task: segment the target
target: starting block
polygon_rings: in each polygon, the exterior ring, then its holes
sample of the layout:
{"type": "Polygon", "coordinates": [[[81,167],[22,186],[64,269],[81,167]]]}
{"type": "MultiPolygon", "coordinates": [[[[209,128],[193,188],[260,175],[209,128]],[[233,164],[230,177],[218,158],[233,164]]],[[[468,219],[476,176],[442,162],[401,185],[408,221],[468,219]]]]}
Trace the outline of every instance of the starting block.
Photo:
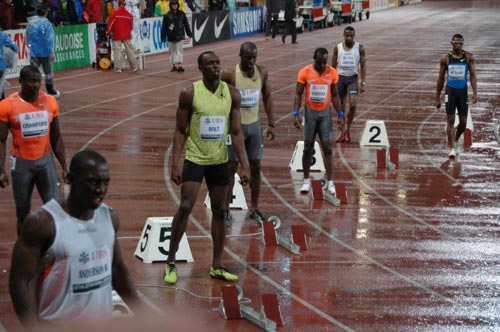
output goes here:
{"type": "Polygon", "coordinates": [[[337,194],[333,195],[328,192],[325,192],[323,188],[326,187],[326,180],[312,180],[311,183],[312,191],[314,200],[325,200],[336,206],[340,206],[342,204],[348,204],[347,194],[344,183],[334,183],[336,193],[337,194]]]}
{"type": "MultiPolygon", "coordinates": [[[[173,217],[149,217],[146,222],[141,236],[136,248],[134,255],[142,259],[144,263],[163,262],[167,260],[169,253],[169,246],[171,235],[173,217]]],[[[194,262],[194,260],[189,245],[186,234],[184,233],[181,239],[176,255],[176,260],[181,261],[194,262]]]]}
{"type": "Polygon", "coordinates": [[[386,129],[384,121],[378,120],[368,120],[365,124],[365,126],[361,141],[360,142],[360,146],[386,146],[386,147],[390,146],[386,129]]]}
{"type": "Polygon", "coordinates": [[[388,149],[382,148],[384,149],[378,149],[377,152],[377,158],[376,160],[377,168],[389,168],[390,170],[394,170],[399,169],[399,149],[396,147],[389,147],[388,149]]]}
{"type": "MultiPolygon", "coordinates": [[[[297,141],[291,160],[289,164],[289,168],[293,171],[303,171],[302,162],[302,158],[304,147],[304,141],[297,141]]],[[[314,171],[325,172],[325,168],[323,159],[319,143],[315,140],[310,170],[312,172],[314,171]]]]}
{"type": "MultiPolygon", "coordinates": [[[[238,174],[236,172],[235,175],[233,190],[231,199],[229,207],[231,209],[237,209],[248,210],[248,206],[246,202],[246,199],[244,194],[243,187],[240,182],[240,178],[238,174]]],[[[207,193],[204,203],[206,207],[210,209],[211,208],[211,204],[209,194],[207,193]]]]}
{"type": "MultiPolygon", "coordinates": [[[[274,321],[266,317],[266,312],[269,312],[276,320],[278,316],[282,325],[281,314],[279,308],[275,308],[274,305],[277,304],[277,297],[275,302],[266,304],[268,305],[267,311],[264,306],[260,313],[251,308],[240,304],[239,301],[239,296],[237,286],[232,285],[230,286],[225,286],[221,287],[222,299],[219,308],[219,314],[226,319],[245,319],[266,331],[272,332],[276,332],[277,323],[274,321]]],[[[262,299],[264,303],[268,297],[262,299]]]]}
{"type": "MultiPolygon", "coordinates": [[[[280,246],[296,255],[300,254],[301,247],[300,243],[297,243],[293,235],[294,229],[292,225],[292,240],[290,240],[277,234],[276,235],[276,230],[272,222],[265,222],[262,224],[263,230],[263,239],[266,246],[280,246]]],[[[304,242],[307,250],[307,244],[305,241],[305,236],[303,227],[300,235],[300,230],[296,237],[299,242],[301,233],[303,238],[302,243],[303,246],[304,242]]],[[[294,231],[297,232],[297,230],[294,231]]]]}

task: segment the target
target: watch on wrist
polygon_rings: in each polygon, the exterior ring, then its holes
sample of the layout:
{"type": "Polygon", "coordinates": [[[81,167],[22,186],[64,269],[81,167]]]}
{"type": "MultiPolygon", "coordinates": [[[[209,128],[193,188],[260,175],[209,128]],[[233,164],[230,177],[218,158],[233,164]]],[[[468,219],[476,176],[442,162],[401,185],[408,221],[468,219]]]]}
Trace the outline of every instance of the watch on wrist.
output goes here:
{"type": "Polygon", "coordinates": [[[366,82],[364,81],[362,81],[361,84],[362,86],[366,86],[366,82]]]}

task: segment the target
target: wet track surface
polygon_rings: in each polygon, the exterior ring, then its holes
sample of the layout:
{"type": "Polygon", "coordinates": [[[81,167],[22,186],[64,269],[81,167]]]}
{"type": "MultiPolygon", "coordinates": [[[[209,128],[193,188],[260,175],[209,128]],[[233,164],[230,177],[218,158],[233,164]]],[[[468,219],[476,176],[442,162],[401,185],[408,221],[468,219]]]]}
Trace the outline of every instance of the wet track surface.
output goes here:
{"type": "MultiPolygon", "coordinates": [[[[225,282],[210,279],[208,273],[211,262],[210,212],[203,203],[207,191],[203,185],[187,231],[195,263],[179,263],[177,289],[165,286],[162,280],[164,263],[146,264],[133,256],[146,219],[152,216],[173,216],[178,206],[179,189],[168,177],[177,98],[181,89],[200,77],[195,64],[197,56],[204,50],[214,50],[220,57],[223,68],[239,63],[238,52],[242,41],[254,41],[259,49],[258,62],[269,69],[275,109],[277,139],[265,145],[260,209],[266,214],[277,214],[281,219],[280,235],[288,237],[292,225],[304,225],[309,249],[296,256],[280,247],[264,247],[260,228],[254,221],[245,218],[246,211],[233,210],[233,226],[229,228],[223,264],[238,275],[247,305],[260,312],[262,293],[278,294],[284,325],[277,331],[394,331],[459,332],[500,330],[500,271],[499,267],[500,201],[500,148],[493,135],[494,120],[499,116],[500,66],[500,6],[498,1],[427,1],[421,4],[372,13],[369,20],[353,23],[357,40],[365,46],[367,57],[367,90],[358,99],[358,114],[352,129],[353,143],[335,145],[334,168],[335,181],[346,185],[348,204],[339,207],[317,202],[299,192],[303,174],[290,171],[288,167],[296,142],[302,139],[302,133],[293,127],[292,113],[296,74],[300,68],[311,62],[315,47],[326,47],[330,53],[341,39],[345,25],[299,34],[297,45],[268,41],[261,35],[185,50],[186,73],[171,73],[167,54],[148,57],[147,70],[137,73],[96,72],[89,68],[56,72],[56,87],[61,90],[61,124],[68,156],[85,147],[102,152],[109,161],[112,179],[106,202],[117,210],[121,218],[120,242],[133,278],[151,311],[163,311],[163,318],[175,320],[169,313],[172,307],[218,331],[259,331],[258,327],[244,320],[226,321],[217,312],[220,300],[220,288],[225,282]],[[474,53],[478,83],[478,103],[471,107],[474,126],[472,148],[463,150],[455,160],[448,159],[444,134],[445,112],[434,109],[433,104],[440,57],[451,48],[449,42],[455,32],[465,36],[464,49],[474,53]],[[375,148],[359,147],[366,120],[384,120],[390,144],[399,148],[399,170],[377,169],[375,148]]],[[[12,246],[15,237],[15,210],[9,187],[0,191],[0,322],[8,331],[20,329],[8,294],[8,276],[12,246]]],[[[322,173],[312,173],[312,178],[321,179],[322,173]]],[[[34,207],[41,203],[35,194],[34,207]]],[[[250,190],[245,189],[248,204],[250,190]]]]}

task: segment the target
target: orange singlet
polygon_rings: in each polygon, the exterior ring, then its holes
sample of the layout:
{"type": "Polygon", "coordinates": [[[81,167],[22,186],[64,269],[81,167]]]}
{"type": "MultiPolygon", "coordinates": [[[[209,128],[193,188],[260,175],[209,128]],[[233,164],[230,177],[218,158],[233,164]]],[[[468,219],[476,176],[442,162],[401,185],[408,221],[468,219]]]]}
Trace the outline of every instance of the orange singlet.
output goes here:
{"type": "Polygon", "coordinates": [[[308,66],[302,68],[299,72],[297,82],[305,85],[305,92],[306,94],[305,105],[311,109],[317,111],[322,111],[328,108],[331,101],[331,85],[338,83],[338,73],[334,67],[327,65],[324,72],[320,75],[314,68],[313,64],[309,64],[308,66]]]}
{"type": "Polygon", "coordinates": [[[50,138],[50,126],[54,118],[59,115],[59,107],[54,97],[50,96],[44,92],[40,90],[38,99],[32,103],[23,100],[17,92],[4,99],[0,104],[0,121],[7,122],[12,136],[12,143],[11,152],[13,156],[29,160],[36,160],[44,156],[51,151],[50,138]]]}

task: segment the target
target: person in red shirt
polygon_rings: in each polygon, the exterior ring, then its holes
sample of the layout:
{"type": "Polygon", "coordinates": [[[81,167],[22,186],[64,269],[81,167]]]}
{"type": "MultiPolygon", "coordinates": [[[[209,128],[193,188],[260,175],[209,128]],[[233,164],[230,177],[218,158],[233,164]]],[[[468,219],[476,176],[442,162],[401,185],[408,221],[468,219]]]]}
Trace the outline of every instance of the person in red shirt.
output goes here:
{"type": "Polygon", "coordinates": [[[4,30],[7,30],[16,29],[18,26],[16,22],[14,11],[14,7],[12,5],[12,0],[1,0],[0,3],[0,28],[4,30]]]}
{"type": "Polygon", "coordinates": [[[133,47],[131,41],[131,34],[133,26],[133,16],[125,9],[125,0],[118,0],[119,8],[112,13],[108,21],[106,32],[106,36],[112,36],[113,40],[113,56],[115,72],[122,72],[121,61],[121,51],[122,45],[124,46],[128,61],[132,71],[137,71],[138,68],[135,60],[133,47]]]}
{"type": "Polygon", "coordinates": [[[103,20],[103,13],[102,4],[101,0],[88,0],[85,7],[85,11],[86,11],[89,17],[89,19],[88,23],[94,23],[99,22],[103,20]]]}
{"type": "Polygon", "coordinates": [[[9,129],[12,137],[11,155],[9,160],[14,198],[16,206],[17,222],[17,230],[19,235],[24,219],[31,211],[31,197],[35,185],[44,204],[53,198],[58,199],[60,195],[60,184],[52,154],[53,153],[59,162],[62,169],[62,178],[66,182],[67,169],[66,164],[65,151],[59,124],[59,107],[54,97],[40,90],[41,82],[41,74],[37,67],[29,65],[21,69],[19,79],[21,86],[21,91],[13,94],[0,102],[0,187],[4,189],[9,183],[9,179],[5,171],[6,145],[9,129]]]}
{"type": "Polygon", "coordinates": [[[316,134],[319,136],[322,149],[325,160],[324,160],[328,184],[327,189],[330,194],[335,195],[335,190],[333,179],[333,154],[332,150],[333,136],[333,123],[330,108],[330,103],[335,108],[340,124],[343,125],[345,119],[340,104],[337,87],[337,83],[339,78],[336,69],[327,64],[328,56],[328,51],[324,48],[317,48],[314,53],[314,63],[302,68],[299,72],[298,76],[294,101],[294,124],[298,129],[302,128],[302,122],[300,118],[300,108],[302,104],[302,95],[306,93],[304,112],[304,147],[303,151],[302,162],[304,177],[304,182],[301,188],[301,193],[309,193],[310,189],[310,180],[309,176],[311,163],[313,154],[316,134]]]}

